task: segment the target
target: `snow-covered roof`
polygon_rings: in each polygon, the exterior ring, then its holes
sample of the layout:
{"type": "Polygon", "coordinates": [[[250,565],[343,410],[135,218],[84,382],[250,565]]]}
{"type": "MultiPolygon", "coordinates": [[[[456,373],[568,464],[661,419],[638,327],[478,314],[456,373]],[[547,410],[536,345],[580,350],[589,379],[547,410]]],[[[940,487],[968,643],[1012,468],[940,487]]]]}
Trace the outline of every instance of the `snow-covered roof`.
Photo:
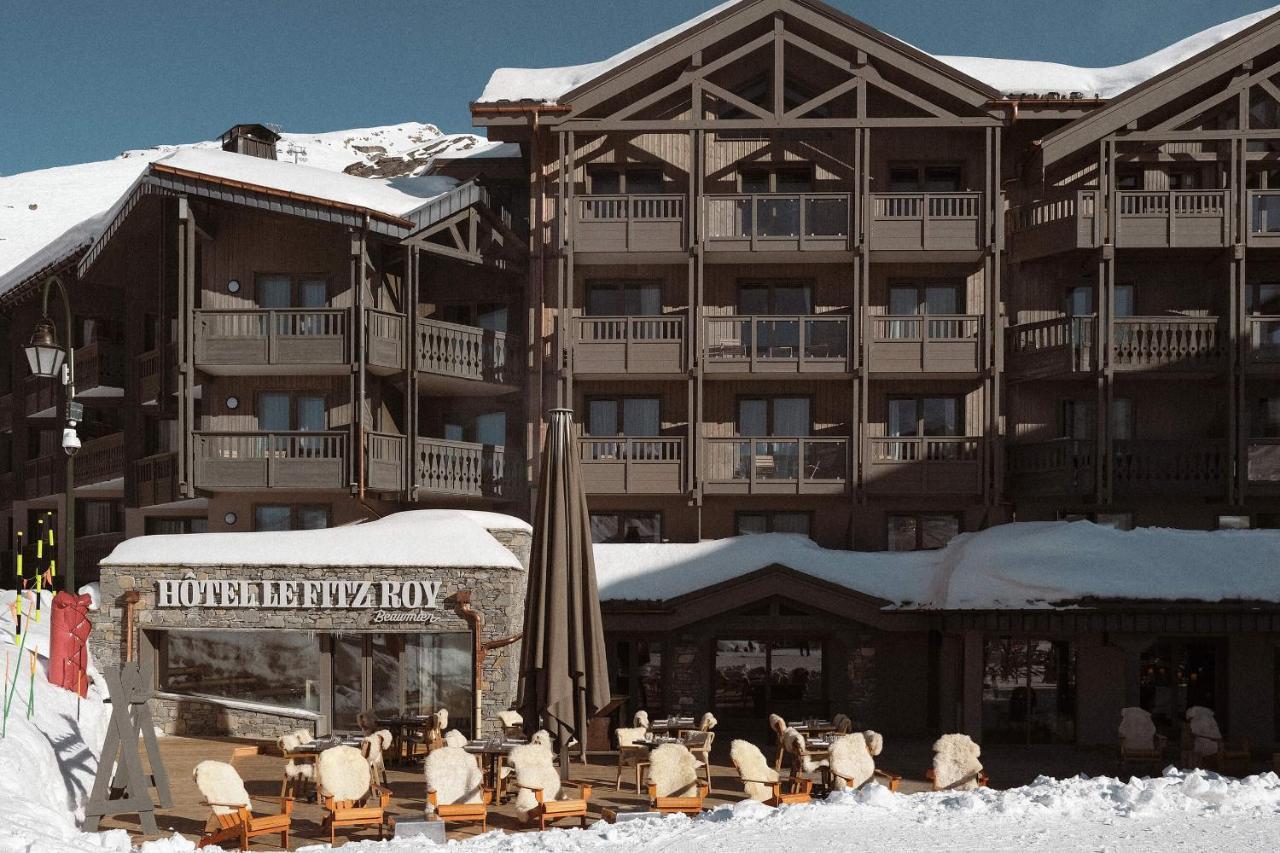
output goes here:
{"type": "Polygon", "coordinates": [[[490,159],[505,159],[522,157],[519,143],[504,143],[493,141],[485,141],[470,147],[453,147],[436,155],[435,160],[490,159]]]}
{"type": "Polygon", "coordinates": [[[142,536],[125,540],[100,564],[105,567],[148,566],[339,566],[522,569],[514,553],[498,542],[488,530],[529,530],[528,524],[518,518],[487,512],[438,509],[400,512],[369,522],[324,529],[274,532],[233,532],[142,536]]]}
{"type": "Polygon", "coordinates": [[[1188,601],[1211,602],[1242,600],[1280,603],[1280,531],[1192,531],[1155,528],[1120,531],[1084,522],[1030,522],[1001,525],[954,538],[943,550],[904,553],[859,552],[823,549],[802,536],[770,534],[688,544],[630,544],[596,545],[595,554],[600,595],[603,600],[668,600],[777,564],[909,609],[1034,609],[1072,605],[1083,600],[1188,601]]]}
{"type": "MultiPolygon", "coordinates": [[[[1036,60],[1008,59],[952,55],[934,55],[935,59],[1007,95],[1041,95],[1055,91],[1064,97],[1076,91],[1087,97],[1109,99],[1225,40],[1280,10],[1279,5],[1211,27],[1142,58],[1113,67],[1089,68],[1036,60]]],[[[554,103],[567,93],[619,67],[638,56],[733,6],[739,0],[730,0],[655,36],[601,61],[579,65],[547,68],[499,68],[493,72],[478,101],[484,103],[507,101],[529,101],[554,103]]]]}

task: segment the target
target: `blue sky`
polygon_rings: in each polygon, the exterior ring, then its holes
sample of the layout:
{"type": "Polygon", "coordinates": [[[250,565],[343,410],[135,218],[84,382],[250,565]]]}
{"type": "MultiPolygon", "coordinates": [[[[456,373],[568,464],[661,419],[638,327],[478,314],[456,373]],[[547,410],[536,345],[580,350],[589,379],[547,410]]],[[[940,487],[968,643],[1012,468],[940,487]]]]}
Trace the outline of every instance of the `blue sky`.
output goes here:
{"type": "MultiPolygon", "coordinates": [[[[274,122],[292,131],[321,131],[419,120],[437,124],[449,132],[470,129],[467,102],[479,94],[492,67],[576,64],[601,59],[710,7],[717,0],[381,0],[377,2],[317,0],[209,0],[179,3],[172,0],[4,0],[0,5],[0,174],[110,157],[125,149],[211,138],[238,121],[274,122]]],[[[1134,59],[1206,27],[1264,7],[1261,0],[833,0],[843,10],[930,52],[1054,60],[1079,65],[1109,65],[1134,59]]]]}

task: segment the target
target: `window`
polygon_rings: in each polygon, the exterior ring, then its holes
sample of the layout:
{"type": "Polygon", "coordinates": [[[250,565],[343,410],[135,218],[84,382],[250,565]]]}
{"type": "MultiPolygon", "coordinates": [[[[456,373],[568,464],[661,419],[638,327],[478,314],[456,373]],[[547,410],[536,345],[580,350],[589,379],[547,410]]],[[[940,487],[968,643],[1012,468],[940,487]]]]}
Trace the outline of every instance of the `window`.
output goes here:
{"type": "Polygon", "coordinates": [[[452,414],[445,417],[443,428],[443,437],[449,441],[466,442],[501,447],[506,445],[506,412],[496,412],[467,415],[452,414]]]}
{"type": "Polygon", "coordinates": [[[1128,441],[1134,439],[1134,407],[1132,399],[1126,398],[1113,398],[1111,410],[1111,428],[1113,440],[1128,441]]]}
{"type": "Polygon", "coordinates": [[[1133,513],[1105,513],[1085,512],[1083,513],[1059,513],[1060,520],[1071,522],[1078,521],[1089,521],[1100,526],[1118,530],[1132,530],[1134,525],[1133,513]]]}
{"type": "Polygon", "coordinates": [[[887,551],[907,551],[937,549],[943,547],[953,538],[960,533],[962,528],[960,516],[955,514],[923,513],[919,514],[892,514],[887,517],[887,551]]]}
{"type": "Polygon", "coordinates": [[[1126,170],[1124,171],[1119,171],[1116,176],[1116,189],[1123,191],[1143,190],[1144,180],[1142,172],[1135,170],[1126,170]]]}
{"type": "Polygon", "coordinates": [[[961,190],[963,185],[962,168],[959,164],[899,164],[889,167],[889,192],[899,193],[906,192],[956,192],[961,190]]]}
{"type": "Polygon", "coordinates": [[[153,516],[145,518],[145,535],[171,535],[208,532],[208,520],[205,516],[193,517],[158,517],[153,516]]]}
{"type": "Polygon", "coordinates": [[[625,167],[611,166],[596,166],[588,168],[588,193],[592,195],[618,195],[622,194],[641,195],[661,194],[665,190],[662,172],[659,168],[638,166],[625,167]]]}
{"type": "Polygon", "coordinates": [[[983,736],[994,742],[1017,743],[1070,743],[1075,740],[1076,698],[1076,649],[1067,641],[1014,637],[988,637],[984,643],[982,710],[983,736]]]}
{"type": "Polygon", "coordinates": [[[1217,518],[1217,529],[1224,530],[1242,530],[1251,528],[1251,520],[1249,515],[1219,515],[1217,518]]]}
{"type": "Polygon", "coordinates": [[[314,275],[261,274],[256,277],[255,293],[258,307],[268,309],[311,308],[325,308],[328,303],[328,280],[326,276],[314,275]]]}
{"type": "Polygon", "coordinates": [[[893,398],[889,400],[889,418],[888,427],[889,435],[893,437],[938,436],[959,436],[963,434],[962,402],[959,397],[921,397],[917,398],[893,398]]]}
{"type": "Polygon", "coordinates": [[[718,639],[715,646],[714,707],[718,715],[743,716],[758,720],[769,713],[776,713],[787,719],[805,718],[826,709],[825,673],[823,663],[823,640],[817,636],[781,640],[748,635],[733,639],[718,639]]]}
{"type": "Polygon", "coordinates": [[[812,167],[791,165],[762,168],[741,167],[739,174],[741,192],[753,194],[787,194],[808,193],[814,191],[814,173],[812,167]]]}
{"type": "Polygon", "coordinates": [[[1255,315],[1280,315],[1280,282],[1254,282],[1249,284],[1246,290],[1246,306],[1249,313],[1255,315]]]}
{"type": "Polygon", "coordinates": [[[647,397],[620,397],[616,398],[588,398],[588,412],[587,433],[592,436],[627,436],[646,437],[659,435],[661,427],[660,399],[647,397]]]}
{"type": "Polygon", "coordinates": [[[307,632],[279,630],[261,631],[198,631],[172,630],[159,635],[159,688],[170,693],[208,696],[249,701],[308,711],[320,711],[321,657],[316,636],[307,632]]]}
{"type": "Polygon", "coordinates": [[[590,523],[592,542],[600,544],[633,543],[658,543],[662,541],[662,513],[655,511],[591,511],[590,516],[590,523]]]}
{"type": "Polygon", "coordinates": [[[654,316],[662,314],[662,281],[641,281],[617,280],[613,281],[588,281],[586,287],[586,313],[590,316],[654,316]]]}
{"type": "Polygon", "coordinates": [[[811,282],[788,280],[775,281],[759,280],[739,282],[737,296],[737,314],[745,315],[811,314],[813,311],[813,286],[811,282]]]}
{"type": "Polygon", "coordinates": [[[1194,171],[1171,171],[1168,176],[1169,189],[1174,190],[1191,190],[1199,188],[1200,182],[1198,173],[1194,171]]]}
{"type": "Polygon", "coordinates": [[[1062,413],[1060,427],[1060,437],[1078,440],[1091,440],[1095,437],[1094,432],[1094,406],[1092,402],[1079,400],[1064,400],[1062,404],[1062,413]]]}
{"type": "Polygon", "coordinates": [[[321,529],[329,527],[330,515],[328,506],[310,505],[259,505],[254,508],[254,531],[275,531],[321,529]]]}
{"type": "Polygon", "coordinates": [[[441,320],[451,323],[498,332],[506,333],[509,328],[509,311],[507,305],[500,303],[456,303],[441,305],[439,311],[441,320]]]}
{"type": "Polygon", "coordinates": [[[802,437],[812,435],[812,422],[810,412],[810,399],[806,397],[780,397],[740,398],[738,402],[737,425],[737,434],[746,437],[802,437]]]}
{"type": "Polygon", "coordinates": [[[769,533],[789,533],[810,537],[812,515],[808,512],[780,511],[762,511],[760,512],[739,512],[735,514],[735,535],[749,535],[769,533]]]}
{"type": "Polygon", "coordinates": [[[77,500],[78,512],[76,520],[77,535],[88,536],[120,532],[124,530],[124,510],[122,501],[77,500]]]}
{"type": "Polygon", "coordinates": [[[315,394],[280,392],[259,392],[257,400],[257,411],[258,429],[264,432],[323,431],[327,429],[327,408],[324,396],[315,394]]]}
{"type": "Polygon", "coordinates": [[[641,639],[614,640],[609,646],[612,691],[614,695],[628,697],[628,719],[638,710],[646,710],[654,719],[663,709],[662,663],[663,649],[661,641],[641,639]]]}
{"type": "MultiPolygon", "coordinates": [[[[932,315],[936,317],[953,317],[964,312],[964,283],[955,281],[913,282],[890,283],[888,312],[891,316],[914,317],[921,315],[932,315]]],[[[959,338],[964,336],[964,321],[956,319],[934,319],[928,321],[930,338],[959,338]]],[[[901,339],[920,339],[922,320],[917,319],[889,320],[887,330],[890,338],[901,339]]]]}

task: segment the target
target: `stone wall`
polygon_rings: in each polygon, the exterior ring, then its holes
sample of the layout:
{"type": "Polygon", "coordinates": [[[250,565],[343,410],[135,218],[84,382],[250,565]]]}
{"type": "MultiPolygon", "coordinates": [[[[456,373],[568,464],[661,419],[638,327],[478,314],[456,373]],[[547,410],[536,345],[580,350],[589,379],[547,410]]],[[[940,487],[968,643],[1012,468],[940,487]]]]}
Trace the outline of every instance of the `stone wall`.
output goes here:
{"type": "MultiPolygon", "coordinates": [[[[415,567],[228,567],[116,566],[102,568],[101,605],[90,644],[98,666],[116,666],[126,654],[124,595],[133,590],[140,596],[135,608],[135,647],[145,664],[149,657],[142,632],[179,628],[244,630],[283,629],[321,633],[392,632],[420,633],[471,632],[470,624],[457,609],[455,597],[460,590],[471,590],[471,606],[483,616],[482,641],[508,637],[522,631],[527,572],[523,569],[501,568],[450,569],[415,567]],[[372,609],[288,609],[156,606],[157,581],[188,578],[197,580],[440,581],[440,606],[432,623],[371,623],[372,609]]],[[[214,734],[272,738],[289,730],[314,727],[318,718],[305,712],[275,713],[217,701],[158,697],[151,703],[157,726],[172,734],[214,734]]],[[[496,714],[515,703],[520,643],[489,652],[483,669],[482,718],[486,731],[497,729],[496,714]]],[[[530,544],[529,533],[518,530],[491,531],[527,567],[530,544]]]]}

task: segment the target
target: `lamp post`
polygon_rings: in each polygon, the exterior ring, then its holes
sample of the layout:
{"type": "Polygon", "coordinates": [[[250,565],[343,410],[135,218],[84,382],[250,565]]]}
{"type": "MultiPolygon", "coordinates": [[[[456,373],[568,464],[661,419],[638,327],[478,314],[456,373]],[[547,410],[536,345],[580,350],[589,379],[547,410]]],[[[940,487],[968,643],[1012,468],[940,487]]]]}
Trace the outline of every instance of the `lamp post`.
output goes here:
{"type": "Polygon", "coordinates": [[[42,318],[36,324],[25,353],[33,375],[45,378],[61,377],[66,389],[65,423],[61,445],[67,457],[65,481],[65,506],[62,542],[66,548],[63,566],[66,589],[75,594],[75,526],[74,457],[81,445],[76,429],[77,423],[81,418],[79,404],[75,404],[73,324],[70,303],[65,286],[56,274],[45,281],[42,291],[42,318]],[[66,349],[59,345],[56,328],[48,314],[49,293],[55,284],[64,308],[65,328],[68,337],[66,349]]]}

